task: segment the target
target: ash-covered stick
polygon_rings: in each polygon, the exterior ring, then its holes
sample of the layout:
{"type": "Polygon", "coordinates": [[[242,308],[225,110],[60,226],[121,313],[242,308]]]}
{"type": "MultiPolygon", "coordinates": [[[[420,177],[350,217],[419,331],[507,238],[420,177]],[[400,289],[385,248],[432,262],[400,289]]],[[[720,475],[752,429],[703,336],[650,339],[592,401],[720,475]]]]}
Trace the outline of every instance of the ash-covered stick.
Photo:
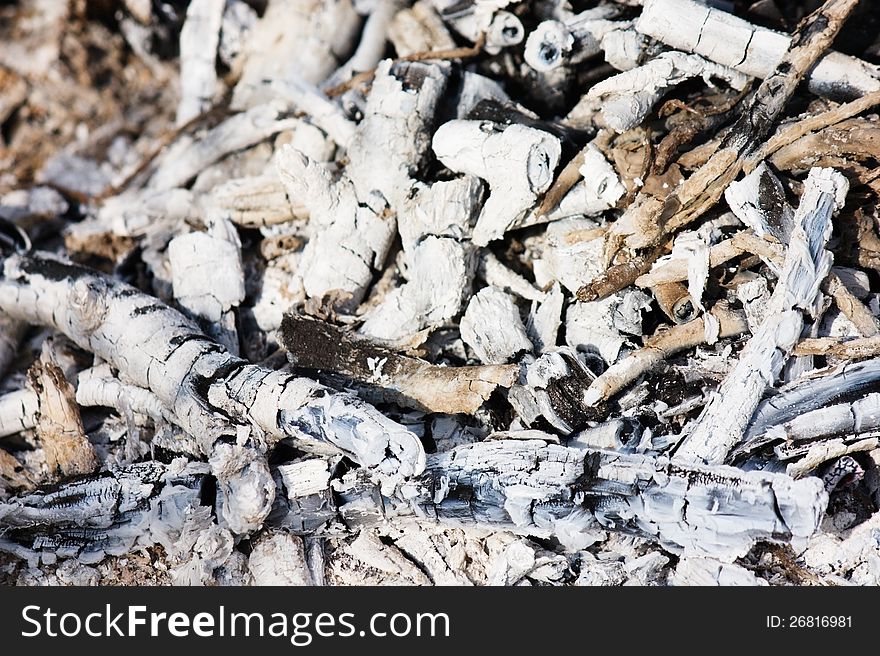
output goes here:
{"type": "Polygon", "coordinates": [[[250,32],[239,59],[241,75],[234,91],[231,106],[237,110],[257,107],[275,96],[271,88],[276,81],[301,79],[311,84],[320,84],[339,66],[344,55],[354,49],[363,21],[351,2],[326,2],[322,0],[274,0],[269,3],[263,16],[250,32]]]}
{"type": "Polygon", "coordinates": [[[356,124],[347,117],[339,104],[327,98],[317,87],[300,78],[294,78],[287,80],[274,80],[271,87],[278,95],[292,103],[297,110],[308,115],[310,122],[325,131],[339,146],[347,148],[356,130],[356,124]]]}
{"type": "Polygon", "coordinates": [[[275,100],[231,116],[209,131],[199,139],[183,136],[165,150],[154,163],[155,169],[150,178],[148,186],[151,190],[160,191],[183,186],[207,167],[230,153],[252,146],[284,130],[295,128],[299,120],[289,117],[289,106],[285,101],[275,100]]]}
{"type": "Polygon", "coordinates": [[[877,357],[880,353],[880,337],[876,336],[844,340],[837,338],[807,338],[798,343],[794,349],[793,354],[800,356],[810,355],[827,356],[842,360],[863,360],[877,357]]]}
{"type": "Polygon", "coordinates": [[[149,417],[155,422],[178,423],[173,414],[154,393],[146,389],[122,382],[114,375],[108,365],[104,364],[83,371],[77,376],[76,400],[79,405],[85,407],[102,406],[112,408],[127,419],[132,413],[149,417]]]}
{"type": "Polygon", "coordinates": [[[374,69],[381,59],[385,51],[389,26],[394,16],[405,4],[402,0],[376,0],[365,23],[357,48],[350,58],[331,75],[327,79],[322,85],[325,89],[334,87],[349,80],[355,74],[374,69]]]}
{"type": "Polygon", "coordinates": [[[820,408],[833,401],[868,390],[880,380],[880,358],[857,363],[844,363],[834,367],[814,371],[780,389],[777,393],[762,401],[755,412],[744,438],[748,440],[764,433],[772,426],[784,423],[800,415],[820,408]]]}
{"type": "Polygon", "coordinates": [[[492,241],[500,238],[521,219],[553,182],[553,173],[559,162],[561,151],[560,139],[549,133],[519,124],[505,126],[488,121],[454,120],[443,125],[436,131],[432,143],[433,150],[439,160],[454,171],[478,176],[486,181],[490,188],[490,194],[484,205],[473,231],[473,242],[479,246],[485,246],[492,241]]]}
{"type": "Polygon", "coordinates": [[[257,228],[287,223],[296,220],[308,220],[308,212],[301,204],[293,205],[288,198],[286,191],[277,175],[263,175],[232,179],[213,188],[209,198],[202,201],[206,208],[206,214],[210,217],[212,213],[225,217],[237,225],[250,228],[257,228]]]}
{"type": "Polygon", "coordinates": [[[824,248],[832,230],[831,218],[834,212],[842,207],[848,190],[848,183],[842,175],[831,169],[812,169],[805,185],[805,190],[794,218],[795,227],[788,246],[784,265],[764,319],[741,354],[739,361],[682,440],[676,453],[677,458],[712,463],[722,462],[741,439],[766,389],[772,386],[800,336],[803,325],[803,313],[815,314],[818,303],[819,287],[830,270],[833,255],[824,248]]]}
{"type": "Polygon", "coordinates": [[[677,464],[665,458],[568,447],[528,440],[489,440],[429,456],[426,471],[402,491],[407,501],[382,500],[353,477],[332,483],[341,500],[340,515],[352,525],[368,524],[388,518],[412,516],[443,524],[511,530],[533,536],[554,537],[568,550],[579,550],[597,540],[596,530],[618,531],[655,539],[675,553],[709,556],[730,561],[745,553],[758,540],[785,541],[805,539],[816,530],[828,500],[820,479],[796,481],[784,475],[742,471],[731,467],[677,464]]]}
{"type": "Polygon", "coordinates": [[[149,461],[69,481],[57,486],[37,490],[0,503],[0,551],[7,551],[28,559],[36,566],[41,556],[44,562],[52,562],[57,558],[77,558],[84,563],[95,563],[110,555],[122,555],[130,552],[136,545],[144,547],[159,543],[169,549],[184,527],[188,514],[201,505],[202,486],[207,482],[208,467],[201,463],[186,463],[181,459],[170,465],[149,461]]]}
{"type": "MultiPolygon", "coordinates": [[[[791,44],[791,37],[753,25],[724,11],[693,0],[646,0],[642,14],[635,24],[637,30],[674,48],[698,54],[725,66],[729,66],[750,76],[764,78],[770,77],[791,44]]],[[[818,95],[842,96],[852,98],[880,90],[880,69],[864,61],[834,52],[828,52],[806,75],[809,90],[818,95]]],[[[826,3],[827,10],[833,8],[826,3]]]]}
{"type": "Polygon", "coordinates": [[[234,309],[245,299],[245,293],[240,240],[231,222],[225,219],[216,219],[211,221],[207,232],[192,232],[178,236],[171,240],[167,249],[172,278],[173,293],[181,308],[193,318],[202,322],[208,335],[224,346],[233,355],[239,355],[239,341],[235,323],[234,309]]]}
{"type": "Polygon", "coordinates": [[[835,272],[831,271],[826,280],[823,288],[833,299],[838,309],[851,321],[862,337],[869,338],[877,335],[880,330],[877,317],[872,313],[870,309],[851,292],[835,272]]]}
{"type": "MultiPolygon", "coordinates": [[[[336,517],[351,528],[384,522],[412,519],[452,526],[466,526],[557,539],[569,551],[578,551],[601,539],[606,529],[656,540],[673,553],[711,557],[730,562],[746,553],[758,540],[784,542],[804,540],[815,532],[828,500],[821,480],[812,477],[798,482],[783,474],[748,472],[725,466],[678,465],[667,458],[561,446],[534,439],[490,440],[429,456],[426,471],[408,482],[397,497],[386,496],[358,470],[328,484],[335,494],[326,494],[328,475],[322,467],[309,490],[290,488],[288,498],[296,506],[294,514],[279,512],[271,522],[302,534],[320,530],[336,517]],[[304,503],[310,495],[324,500],[321,504],[304,503]]],[[[65,484],[56,490],[23,495],[0,505],[0,526],[5,527],[0,547],[31,558],[39,551],[91,561],[100,560],[104,554],[124,554],[136,544],[148,545],[178,534],[188,508],[198,507],[203,466],[196,464],[184,468],[147,462],[65,484]]]]}
{"type": "Polygon", "coordinates": [[[418,53],[431,51],[450,50],[455,47],[455,42],[441,18],[428,0],[418,0],[409,8],[401,9],[393,18],[388,30],[388,37],[398,55],[404,57],[418,53]]]}
{"type": "Polygon", "coordinates": [[[699,310],[689,292],[687,287],[678,282],[672,282],[655,286],[651,290],[661,310],[676,324],[684,324],[694,319],[699,310]]]}
{"type": "MultiPolygon", "coordinates": [[[[793,226],[793,212],[786,200],[782,184],[769,168],[762,162],[742,180],[731,184],[725,192],[725,198],[736,216],[759,237],[768,237],[783,244],[789,242],[793,226]]],[[[831,296],[838,308],[854,325],[861,335],[867,337],[877,334],[878,330],[877,320],[866,306],[848,290],[837,274],[832,269],[823,284],[823,290],[831,296]]]]}
{"type": "MultiPolygon", "coordinates": [[[[758,255],[767,260],[781,262],[783,257],[782,249],[780,245],[759,238],[748,231],[743,231],[735,234],[729,239],[724,240],[714,245],[709,248],[709,267],[714,268],[746,253],[758,255]]],[[[636,285],[643,288],[649,288],[665,284],[687,280],[688,276],[689,260],[683,257],[677,257],[654,266],[651,270],[635,280],[636,285]]]]}
{"type": "Polygon", "coordinates": [[[38,396],[32,389],[24,388],[0,396],[0,437],[8,436],[34,427],[38,408],[38,396]]]}
{"type": "Polygon", "coordinates": [[[398,228],[406,260],[405,275],[407,282],[385,294],[377,306],[367,313],[361,331],[366,336],[395,343],[411,341],[422,331],[447,325],[455,319],[471,291],[476,247],[470,241],[471,223],[480,211],[484,186],[475,176],[465,176],[451,181],[438,181],[429,186],[419,183],[413,186],[411,195],[403,202],[398,217],[398,228]]]}
{"type": "Polygon", "coordinates": [[[631,22],[608,20],[615,18],[619,13],[619,8],[612,5],[602,5],[559,20],[545,20],[530,32],[525,44],[524,59],[531,67],[540,72],[548,72],[559,67],[577,64],[603,51],[603,38],[611,31],[632,28],[631,22]]]}
{"type": "Polygon", "coordinates": [[[521,223],[522,227],[573,216],[598,216],[608,210],[613,209],[625,194],[626,190],[613,166],[605,158],[596,143],[608,133],[604,133],[602,137],[598,137],[590,142],[563,168],[537,208],[531,212],[521,223]]]}
{"type": "Polygon", "coordinates": [[[841,403],[827,406],[801,414],[782,423],[767,427],[765,432],[754,437],[731,454],[731,459],[736,459],[765,445],[777,442],[789,444],[813,441],[833,437],[854,437],[880,428],[880,393],[870,393],[851,403],[841,403]]]}
{"type": "MultiPolygon", "coordinates": [[[[176,416],[181,427],[196,439],[205,455],[216,455],[218,441],[237,439],[241,431],[249,439],[252,462],[238,457],[235,463],[259,489],[272,482],[258,449],[287,437],[316,448],[338,448],[364,466],[374,467],[387,486],[423,470],[425,453],[417,437],[349,394],[335,394],[314,381],[250,364],[229,354],[178,312],[134,288],[82,268],[35,256],[13,255],[4,262],[4,277],[0,283],[0,309],[14,317],[57,329],[119,370],[130,382],[153,392],[176,416]]],[[[266,498],[255,491],[253,495],[242,494],[230,501],[256,504],[258,508],[236,509],[230,523],[242,533],[258,527],[271,505],[271,490],[266,498]],[[254,527],[251,519],[238,523],[244,517],[260,519],[254,527]]]]}
{"type": "Polygon", "coordinates": [[[707,79],[712,77],[723,79],[733,88],[741,90],[747,86],[749,78],[729,68],[715,64],[700,57],[679,52],[666,52],[655,57],[642,65],[609,78],[593,86],[571,111],[565,119],[568,124],[578,127],[585,127],[591,124],[610,128],[620,134],[641,124],[662,97],[672,88],[690,79],[700,77],[707,79]]]}

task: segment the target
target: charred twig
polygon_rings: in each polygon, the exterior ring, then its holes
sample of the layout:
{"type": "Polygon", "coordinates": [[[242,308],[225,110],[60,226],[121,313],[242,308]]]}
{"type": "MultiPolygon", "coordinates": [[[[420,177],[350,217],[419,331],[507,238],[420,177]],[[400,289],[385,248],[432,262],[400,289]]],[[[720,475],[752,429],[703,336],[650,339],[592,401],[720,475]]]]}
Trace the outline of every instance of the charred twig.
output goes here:
{"type": "Polygon", "coordinates": [[[293,315],[286,315],[279,331],[280,341],[287,351],[292,362],[298,367],[332,373],[338,373],[374,388],[377,398],[428,412],[459,413],[473,414],[497,387],[510,387],[516,380],[520,368],[516,365],[494,365],[471,367],[439,367],[417,359],[403,356],[327,323],[293,315]]]}
{"type": "Polygon", "coordinates": [[[769,158],[781,149],[812,133],[816,133],[824,129],[838,124],[880,104],[880,91],[874,91],[852,101],[816,115],[799,120],[792,124],[784,127],[775,134],[750,157],[743,168],[744,172],[748,174],[761,162],[769,158]]]}
{"type": "Polygon", "coordinates": [[[578,300],[584,302],[602,299],[632,284],[641,276],[645,274],[665,250],[665,246],[656,246],[643,255],[636,255],[627,262],[611,266],[601,275],[586,285],[578,289],[576,295],[578,300]]]}
{"type": "MultiPolygon", "coordinates": [[[[610,399],[636,380],[641,376],[650,372],[662,362],[676,353],[686,350],[707,342],[706,320],[701,317],[680,325],[674,326],[646,340],[644,346],[610,367],[591,384],[585,395],[585,403],[593,405],[601,401],[610,399]]],[[[737,336],[747,331],[747,325],[744,316],[719,304],[708,313],[718,322],[717,335],[721,338],[737,336]]]]}
{"type": "Polygon", "coordinates": [[[880,339],[875,335],[869,337],[854,339],[843,340],[836,338],[809,338],[802,340],[795,346],[793,354],[800,356],[810,355],[827,356],[843,360],[864,360],[880,356],[880,339]]]}

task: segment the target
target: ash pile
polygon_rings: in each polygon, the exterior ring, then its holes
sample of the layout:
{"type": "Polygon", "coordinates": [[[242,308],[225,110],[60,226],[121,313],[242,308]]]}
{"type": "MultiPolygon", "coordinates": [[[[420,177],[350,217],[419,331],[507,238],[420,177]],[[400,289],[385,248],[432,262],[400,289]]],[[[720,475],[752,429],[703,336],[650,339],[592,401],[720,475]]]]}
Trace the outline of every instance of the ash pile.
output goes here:
{"type": "Polygon", "coordinates": [[[315,585],[880,585],[880,175],[880,15],[868,0],[590,0],[193,0],[189,2],[20,0],[0,6],[0,577],[4,584],[315,585]]]}

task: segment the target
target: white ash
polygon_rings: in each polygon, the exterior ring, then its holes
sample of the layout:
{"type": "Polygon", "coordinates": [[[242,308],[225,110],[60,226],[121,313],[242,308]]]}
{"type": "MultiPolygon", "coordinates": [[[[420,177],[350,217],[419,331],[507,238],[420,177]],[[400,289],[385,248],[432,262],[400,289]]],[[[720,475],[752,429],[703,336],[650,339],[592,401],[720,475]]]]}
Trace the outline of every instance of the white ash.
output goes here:
{"type": "Polygon", "coordinates": [[[515,0],[483,0],[471,3],[462,11],[455,11],[458,9],[456,0],[430,0],[443,19],[457,32],[472,42],[476,41],[481,33],[486,32],[490,27],[496,14],[515,3],[515,0]]]}
{"type": "Polygon", "coordinates": [[[522,321],[519,310],[512,297],[496,287],[486,287],[475,294],[471,299],[461,320],[460,327],[463,340],[474,352],[479,360],[486,364],[502,364],[510,361],[518,354],[532,351],[533,345],[529,339],[522,321]]]}
{"type": "Polygon", "coordinates": [[[450,182],[438,182],[429,187],[420,184],[415,186],[411,198],[404,202],[398,220],[398,230],[402,240],[407,263],[407,282],[385,296],[379,305],[369,312],[361,329],[363,334],[382,340],[403,341],[411,339],[422,330],[443,326],[458,315],[470,290],[474,269],[474,249],[468,242],[472,221],[478,210],[482,195],[482,186],[477,178],[466,176],[450,182]]]}
{"type": "Polygon", "coordinates": [[[574,350],[566,347],[559,347],[547,351],[537,359],[527,356],[523,359],[519,383],[511,387],[508,398],[524,425],[531,426],[541,417],[562,434],[568,435],[577,427],[574,425],[578,412],[577,390],[588,386],[595,376],[581,362],[574,350]],[[568,391],[568,386],[575,391],[568,391]]]}
{"type": "Polygon", "coordinates": [[[451,531],[438,529],[413,523],[393,537],[395,546],[424,572],[434,585],[447,585],[471,586],[475,583],[466,574],[466,563],[467,555],[462,539],[451,531]]]}
{"type": "Polygon", "coordinates": [[[525,30],[519,18],[513,13],[505,11],[498,11],[494,15],[486,31],[484,50],[490,54],[499,54],[503,49],[515,46],[523,41],[525,34],[525,30]]]}
{"type": "Polygon", "coordinates": [[[266,171],[271,161],[275,143],[290,139],[302,122],[297,119],[292,119],[278,134],[272,134],[252,145],[230,153],[224,153],[217,161],[203,169],[195,178],[191,186],[191,190],[200,194],[200,201],[209,207],[210,203],[205,203],[207,194],[215,187],[229,180],[249,176],[261,175],[266,171]]]}
{"type": "Polygon", "coordinates": [[[259,19],[255,10],[243,0],[226,0],[223,12],[218,50],[218,58],[228,67],[232,67],[236,59],[243,49],[249,33],[259,19]]]}
{"type": "Polygon", "coordinates": [[[501,237],[520,220],[536,201],[539,195],[549,188],[561,154],[560,140],[548,133],[518,124],[505,127],[486,121],[455,120],[442,125],[435,133],[432,143],[434,153],[441,162],[454,171],[478,176],[488,183],[491,191],[474,228],[472,239],[476,245],[483,246],[501,237]]]}
{"type": "Polygon", "coordinates": [[[735,215],[759,237],[770,236],[782,243],[786,242],[794,226],[794,212],[786,201],[782,183],[763,162],[741,181],[731,183],[725,192],[725,199],[735,215]]]}
{"type": "MultiPolygon", "coordinates": [[[[877,187],[861,154],[830,152],[823,162],[862,182],[828,241],[830,214],[842,204],[845,186],[835,172],[802,180],[803,169],[769,171],[748,150],[779,125],[775,140],[843,115],[870,128],[872,95],[860,99],[861,112],[813,96],[858,97],[880,86],[877,68],[858,59],[802,47],[785,56],[807,83],[776,69],[790,39],[706,6],[732,10],[732,2],[625,0],[582,3],[493,0],[344,0],[194,1],[182,26],[179,59],[158,53],[171,30],[146,3],[129,0],[108,53],[126,42],[135,57],[108,57],[110,94],[89,95],[94,63],[71,57],[61,11],[24,25],[1,56],[13,82],[0,91],[0,120],[10,122],[0,205],[0,369],[6,370],[0,415],[0,548],[25,562],[3,572],[28,584],[148,582],[199,585],[287,584],[547,585],[844,584],[876,582],[876,510],[880,430],[875,417],[877,302],[866,273],[878,251],[871,208],[861,201],[877,187]],[[75,339],[74,363],[56,346],[24,373],[46,338],[57,332],[75,339]],[[772,74],[787,93],[746,94],[744,82],[772,74]],[[673,306],[681,297],[694,306],[693,318],[677,322],[673,306]],[[831,269],[826,244],[849,268],[831,269]],[[67,263],[88,262],[108,275],[67,263]],[[786,203],[801,194],[797,213],[786,203]]],[[[75,39],[109,32],[87,16],[75,39]]]]}
{"type": "Polygon", "coordinates": [[[548,71],[561,66],[577,64],[605,49],[603,41],[609,32],[630,28],[632,24],[627,21],[619,21],[607,20],[616,16],[616,8],[606,4],[560,20],[548,20],[541,23],[529,34],[524,53],[524,60],[534,69],[540,71],[548,71]]]}
{"type": "Polygon", "coordinates": [[[441,18],[427,0],[418,0],[409,8],[405,8],[395,14],[388,28],[388,37],[398,55],[403,57],[423,52],[448,50],[455,47],[455,43],[441,18]]]}
{"type": "Polygon", "coordinates": [[[274,225],[308,217],[306,209],[300,205],[293,206],[288,198],[284,187],[276,175],[265,175],[232,179],[213,189],[209,200],[204,201],[207,215],[226,217],[235,224],[247,227],[259,227],[274,225]]]}
{"type": "Polygon", "coordinates": [[[151,231],[158,225],[176,225],[189,219],[198,217],[200,213],[194,195],[191,191],[179,187],[163,191],[140,193],[134,192],[124,193],[108,199],[98,211],[95,217],[100,226],[108,228],[115,234],[123,236],[139,236],[151,231]]]}
{"type": "MultiPolygon", "coordinates": [[[[387,580],[398,585],[425,585],[430,582],[425,574],[395,546],[384,544],[373,531],[362,530],[356,539],[344,549],[345,554],[351,559],[359,563],[365,570],[368,577],[371,572],[380,573],[380,580],[387,580]]],[[[354,585],[371,583],[370,578],[362,578],[365,574],[359,574],[353,565],[338,560],[335,565],[339,570],[333,573],[338,577],[343,577],[346,584],[354,585]]]]}
{"type": "Polygon", "coordinates": [[[60,193],[50,187],[37,186],[27,190],[18,190],[9,192],[0,198],[0,217],[16,223],[20,223],[37,218],[53,218],[63,214],[69,210],[69,204],[60,193]]]}
{"type": "Polygon", "coordinates": [[[244,300],[245,295],[239,238],[230,222],[219,220],[210,225],[209,232],[194,232],[174,238],[168,243],[168,256],[171,269],[174,296],[187,312],[206,321],[210,327],[209,335],[213,336],[233,354],[238,355],[238,339],[232,310],[244,300]]]}
{"type": "Polygon", "coordinates": [[[349,150],[350,161],[344,176],[334,182],[326,167],[311,160],[289,146],[282,147],[277,160],[282,179],[290,197],[303,200],[314,222],[320,227],[306,246],[301,267],[304,271],[303,286],[308,296],[320,300],[330,296],[341,308],[352,309],[360,303],[375,270],[381,267],[393,240],[395,227],[394,214],[401,212],[409,190],[413,186],[412,173],[423,157],[429,139],[428,132],[437,98],[445,87],[446,70],[436,64],[408,64],[394,68],[387,59],[378,69],[364,117],[352,139],[349,150]],[[417,87],[403,87],[408,74],[421,76],[417,87]],[[384,162],[376,162],[375,153],[382,153],[384,162]]]}
{"type": "Polygon", "coordinates": [[[149,188],[160,191],[181,186],[229,153],[254,145],[284,130],[295,128],[298,121],[287,117],[288,108],[285,102],[274,101],[234,115],[206,133],[201,139],[180,139],[157,159],[155,171],[150,179],[149,188]]]}
{"type": "Polygon", "coordinates": [[[253,542],[253,549],[248,560],[248,566],[254,585],[263,586],[275,585],[292,586],[305,586],[313,584],[309,575],[302,538],[281,532],[263,534],[253,542]]]}
{"type": "Polygon", "coordinates": [[[540,256],[534,258],[533,265],[537,286],[544,288],[557,281],[571,293],[575,293],[580,287],[589,282],[602,271],[601,258],[603,243],[601,231],[593,230],[599,226],[594,220],[583,218],[567,218],[550,224],[545,234],[540,256]],[[581,238],[579,232],[587,232],[591,238],[581,238]]]}
{"type": "Polygon", "coordinates": [[[541,354],[546,350],[556,346],[560,327],[562,322],[562,314],[565,302],[564,294],[560,285],[556,282],[551,289],[547,292],[541,300],[533,300],[526,326],[526,330],[537,354],[541,354]]]}
{"type": "Polygon", "coordinates": [[[723,563],[712,559],[696,557],[682,559],[676,567],[671,580],[672,585],[681,586],[767,586],[770,584],[765,580],[757,577],[754,573],[739,565],[731,563],[723,563]]]}
{"type": "Polygon", "coordinates": [[[641,336],[642,312],[650,307],[651,301],[649,296],[638,290],[631,290],[627,292],[620,292],[600,301],[584,302],[576,302],[569,305],[565,320],[567,344],[578,351],[596,351],[608,365],[617,361],[628,342],[627,334],[641,336]]]}
{"type": "Polygon", "coordinates": [[[335,86],[350,79],[354,74],[375,68],[384,55],[388,28],[396,12],[405,6],[403,0],[375,0],[365,21],[357,47],[348,60],[332,73],[324,82],[324,86],[328,88],[335,86]]]}
{"type": "Polygon", "coordinates": [[[767,280],[759,275],[750,281],[739,284],[736,289],[736,296],[743,305],[750,331],[754,333],[764,320],[768,309],[771,295],[768,289],[767,280]]]}
{"type": "Polygon", "coordinates": [[[354,135],[357,125],[347,117],[341,105],[329,99],[314,85],[298,77],[294,77],[287,81],[277,80],[272,81],[272,91],[292,104],[298,111],[308,113],[311,124],[325,131],[330,138],[339,146],[347,147],[354,135]]]}
{"type": "Polygon", "coordinates": [[[498,554],[492,561],[492,566],[488,572],[488,585],[501,586],[508,586],[532,580],[547,583],[558,583],[564,580],[570,571],[570,563],[564,556],[543,550],[526,540],[514,538],[500,549],[498,554]]]}
{"type": "Polygon", "coordinates": [[[485,251],[480,253],[477,271],[478,275],[491,286],[498,288],[527,300],[535,302],[544,300],[545,294],[535,287],[531,282],[508,267],[503,263],[490,251],[485,251]]]}
{"type": "Polygon", "coordinates": [[[841,536],[821,532],[812,538],[802,556],[807,565],[824,575],[840,577],[859,585],[877,585],[880,580],[878,575],[880,564],[880,553],[878,553],[878,541],[880,541],[880,522],[876,516],[841,536]]]}
{"type": "MultiPolygon", "coordinates": [[[[710,261],[709,248],[708,244],[695,232],[682,232],[675,240],[671,255],[673,259],[683,259],[687,261],[687,285],[690,302],[701,312],[706,312],[702,299],[709,276],[710,261]]],[[[719,326],[712,314],[704,314],[706,343],[712,345],[717,341],[719,326]]]]}
{"type": "Polygon", "coordinates": [[[467,425],[452,416],[439,415],[432,420],[430,427],[430,431],[438,452],[446,451],[463,444],[470,444],[482,440],[488,435],[488,431],[478,427],[467,425]]]}

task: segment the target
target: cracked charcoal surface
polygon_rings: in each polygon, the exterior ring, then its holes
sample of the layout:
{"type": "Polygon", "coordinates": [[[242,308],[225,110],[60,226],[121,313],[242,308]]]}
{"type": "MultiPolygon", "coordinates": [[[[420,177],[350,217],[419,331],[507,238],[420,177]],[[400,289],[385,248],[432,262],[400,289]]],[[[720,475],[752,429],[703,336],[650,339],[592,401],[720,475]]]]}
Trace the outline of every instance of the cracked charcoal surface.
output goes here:
{"type": "Polygon", "coordinates": [[[13,0],[0,11],[0,585],[880,585],[876,534],[880,508],[880,313],[876,105],[880,103],[880,36],[870,3],[852,0],[703,3],[695,0],[472,1],[218,0],[85,7],[84,3],[13,0]]]}

